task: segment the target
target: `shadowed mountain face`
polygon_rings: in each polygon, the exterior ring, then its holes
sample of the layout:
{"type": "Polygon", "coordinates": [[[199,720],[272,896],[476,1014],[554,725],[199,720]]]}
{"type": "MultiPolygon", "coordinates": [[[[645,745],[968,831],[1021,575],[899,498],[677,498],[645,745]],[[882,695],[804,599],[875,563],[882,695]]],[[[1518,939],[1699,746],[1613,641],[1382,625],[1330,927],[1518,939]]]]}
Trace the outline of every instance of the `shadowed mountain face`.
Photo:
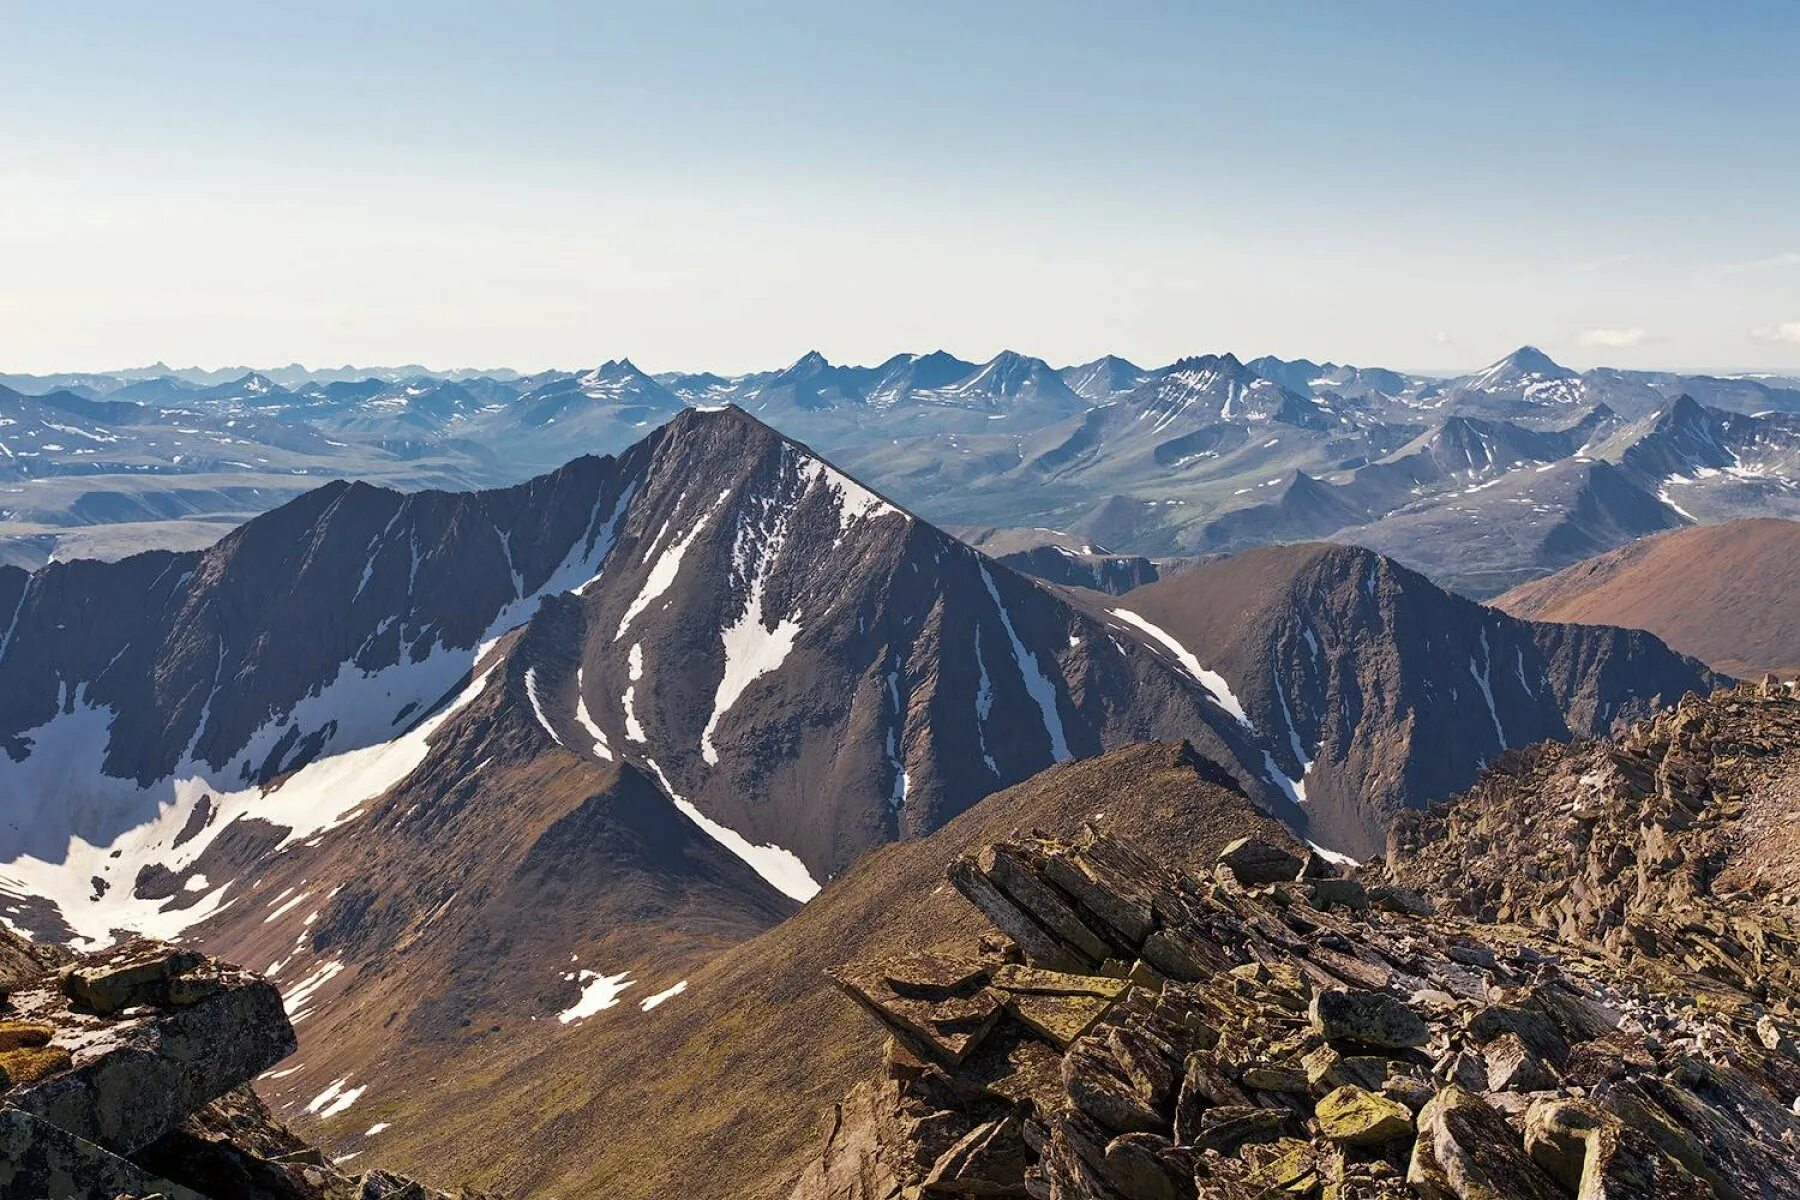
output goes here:
{"type": "Polygon", "coordinates": [[[1480,767],[1509,747],[1608,731],[1690,691],[1709,692],[1721,679],[1643,633],[1590,625],[1546,625],[1523,621],[1443,591],[1419,575],[1364,549],[1313,544],[1255,550],[1200,567],[1120,596],[1106,606],[1147,620],[1222,675],[1269,746],[1273,764],[1307,811],[1313,838],[1362,858],[1379,850],[1388,822],[1402,808],[1422,806],[1470,784],[1480,767]]]}
{"type": "Polygon", "coordinates": [[[1637,541],[1512,590],[1495,600],[1495,605],[1518,616],[1543,621],[1617,625],[1650,630],[1674,648],[1708,662],[1719,670],[1750,679],[1772,670],[1787,676],[1800,669],[1800,522],[1766,518],[1687,528],[1637,541]]]}

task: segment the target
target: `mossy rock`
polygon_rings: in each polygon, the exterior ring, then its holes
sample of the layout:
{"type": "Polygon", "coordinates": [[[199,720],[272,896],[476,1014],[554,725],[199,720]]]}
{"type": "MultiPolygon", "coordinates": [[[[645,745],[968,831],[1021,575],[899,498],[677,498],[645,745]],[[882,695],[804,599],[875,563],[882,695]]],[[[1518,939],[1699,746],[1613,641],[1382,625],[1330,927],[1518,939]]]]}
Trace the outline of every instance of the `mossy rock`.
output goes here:
{"type": "Polygon", "coordinates": [[[35,1082],[69,1067],[72,1061],[69,1052],[61,1047],[45,1046],[27,1046],[0,1052],[0,1081],[6,1088],[35,1082]]]}
{"type": "Polygon", "coordinates": [[[26,1048],[41,1047],[47,1045],[54,1033],[54,1027],[36,1022],[17,1020],[0,1020],[0,1052],[26,1048]]]}

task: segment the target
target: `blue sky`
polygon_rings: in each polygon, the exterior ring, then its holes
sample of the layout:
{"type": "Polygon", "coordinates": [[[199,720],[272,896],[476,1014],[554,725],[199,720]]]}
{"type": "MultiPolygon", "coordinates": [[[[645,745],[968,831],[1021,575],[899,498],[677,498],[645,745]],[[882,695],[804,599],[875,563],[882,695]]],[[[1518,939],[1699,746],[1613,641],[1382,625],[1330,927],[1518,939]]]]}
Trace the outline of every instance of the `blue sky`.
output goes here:
{"type": "Polygon", "coordinates": [[[1150,363],[1221,349],[1424,368],[1472,367],[1528,341],[1571,363],[1759,369],[1800,367],[1799,5],[1375,4],[378,4],[0,4],[0,369],[100,368],[144,361],[581,365],[627,353],[646,366],[740,370],[786,362],[811,347],[848,361],[941,346],[978,359],[1007,346],[1065,363],[1112,350],[1150,363]]]}

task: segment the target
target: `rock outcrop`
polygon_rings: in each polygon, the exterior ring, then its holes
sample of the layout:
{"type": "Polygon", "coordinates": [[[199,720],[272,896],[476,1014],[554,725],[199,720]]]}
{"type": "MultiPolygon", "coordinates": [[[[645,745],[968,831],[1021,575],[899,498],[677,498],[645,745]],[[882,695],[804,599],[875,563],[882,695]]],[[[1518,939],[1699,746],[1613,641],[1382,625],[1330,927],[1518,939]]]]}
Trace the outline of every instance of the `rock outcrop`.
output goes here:
{"type": "Polygon", "coordinates": [[[1347,906],[1303,880],[1245,885],[1227,864],[1199,879],[1140,854],[1127,841],[1089,829],[1071,843],[1022,834],[956,861],[949,879],[997,928],[978,943],[845,967],[834,978],[889,1031],[883,1070],[835,1108],[826,1149],[794,1185],[793,1200],[1007,1196],[1057,1200],[1191,1200],[1318,1196],[1335,1200],[1549,1200],[1567,1197],[1800,1197],[1799,1014],[1674,961],[1643,973],[1596,943],[1521,924],[1484,923],[1458,911],[1450,893],[1347,906]]]}
{"type": "Polygon", "coordinates": [[[1404,819],[1390,834],[1385,875],[1392,882],[1439,895],[1455,910],[1482,922],[1517,922],[1567,941],[1593,943],[1641,967],[1689,972],[1763,1003],[1800,1001],[1800,775],[1800,701],[1779,681],[1684,698],[1677,706],[1637,725],[1618,740],[1541,745],[1497,759],[1474,789],[1455,803],[1404,819]]]}
{"type": "Polygon", "coordinates": [[[172,1200],[368,1200],[391,1195],[416,1200],[447,1200],[446,1195],[382,1172],[349,1176],[274,1120],[249,1088],[249,1082],[294,1051],[294,1034],[277,990],[260,976],[186,949],[142,940],[84,957],[33,945],[0,929],[0,960],[7,972],[0,1010],[0,1197],[81,1200],[90,1197],[159,1197],[172,1200]]]}

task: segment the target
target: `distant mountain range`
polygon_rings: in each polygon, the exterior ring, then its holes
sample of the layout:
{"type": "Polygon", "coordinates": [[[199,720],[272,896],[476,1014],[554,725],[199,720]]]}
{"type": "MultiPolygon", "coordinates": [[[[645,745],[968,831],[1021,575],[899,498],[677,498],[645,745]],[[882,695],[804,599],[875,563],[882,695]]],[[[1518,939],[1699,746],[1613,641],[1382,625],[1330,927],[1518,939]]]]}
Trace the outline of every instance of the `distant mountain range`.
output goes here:
{"type": "Polygon", "coordinates": [[[352,477],[398,487],[479,488],[519,482],[584,453],[617,453],[684,409],[732,404],[821,450],[922,515],[949,525],[1048,527],[1123,553],[1160,557],[1206,555],[1272,542],[1327,538],[1373,547],[1475,596],[1486,596],[1650,532],[1742,516],[1800,516],[1800,380],[1599,370],[1576,373],[1526,346],[1480,372],[1452,379],[1302,360],[1201,355],[1149,370],[1113,356],[1061,369],[1010,350],[980,364],[944,352],[897,355],[875,366],[843,366],[811,352],[784,369],[740,375],[644,372],[628,360],[535,374],[403,368],[205,372],[152,368],[108,374],[0,378],[0,560],[25,564],[158,546],[197,549],[249,515],[294,497],[319,478],[352,477]]]}

